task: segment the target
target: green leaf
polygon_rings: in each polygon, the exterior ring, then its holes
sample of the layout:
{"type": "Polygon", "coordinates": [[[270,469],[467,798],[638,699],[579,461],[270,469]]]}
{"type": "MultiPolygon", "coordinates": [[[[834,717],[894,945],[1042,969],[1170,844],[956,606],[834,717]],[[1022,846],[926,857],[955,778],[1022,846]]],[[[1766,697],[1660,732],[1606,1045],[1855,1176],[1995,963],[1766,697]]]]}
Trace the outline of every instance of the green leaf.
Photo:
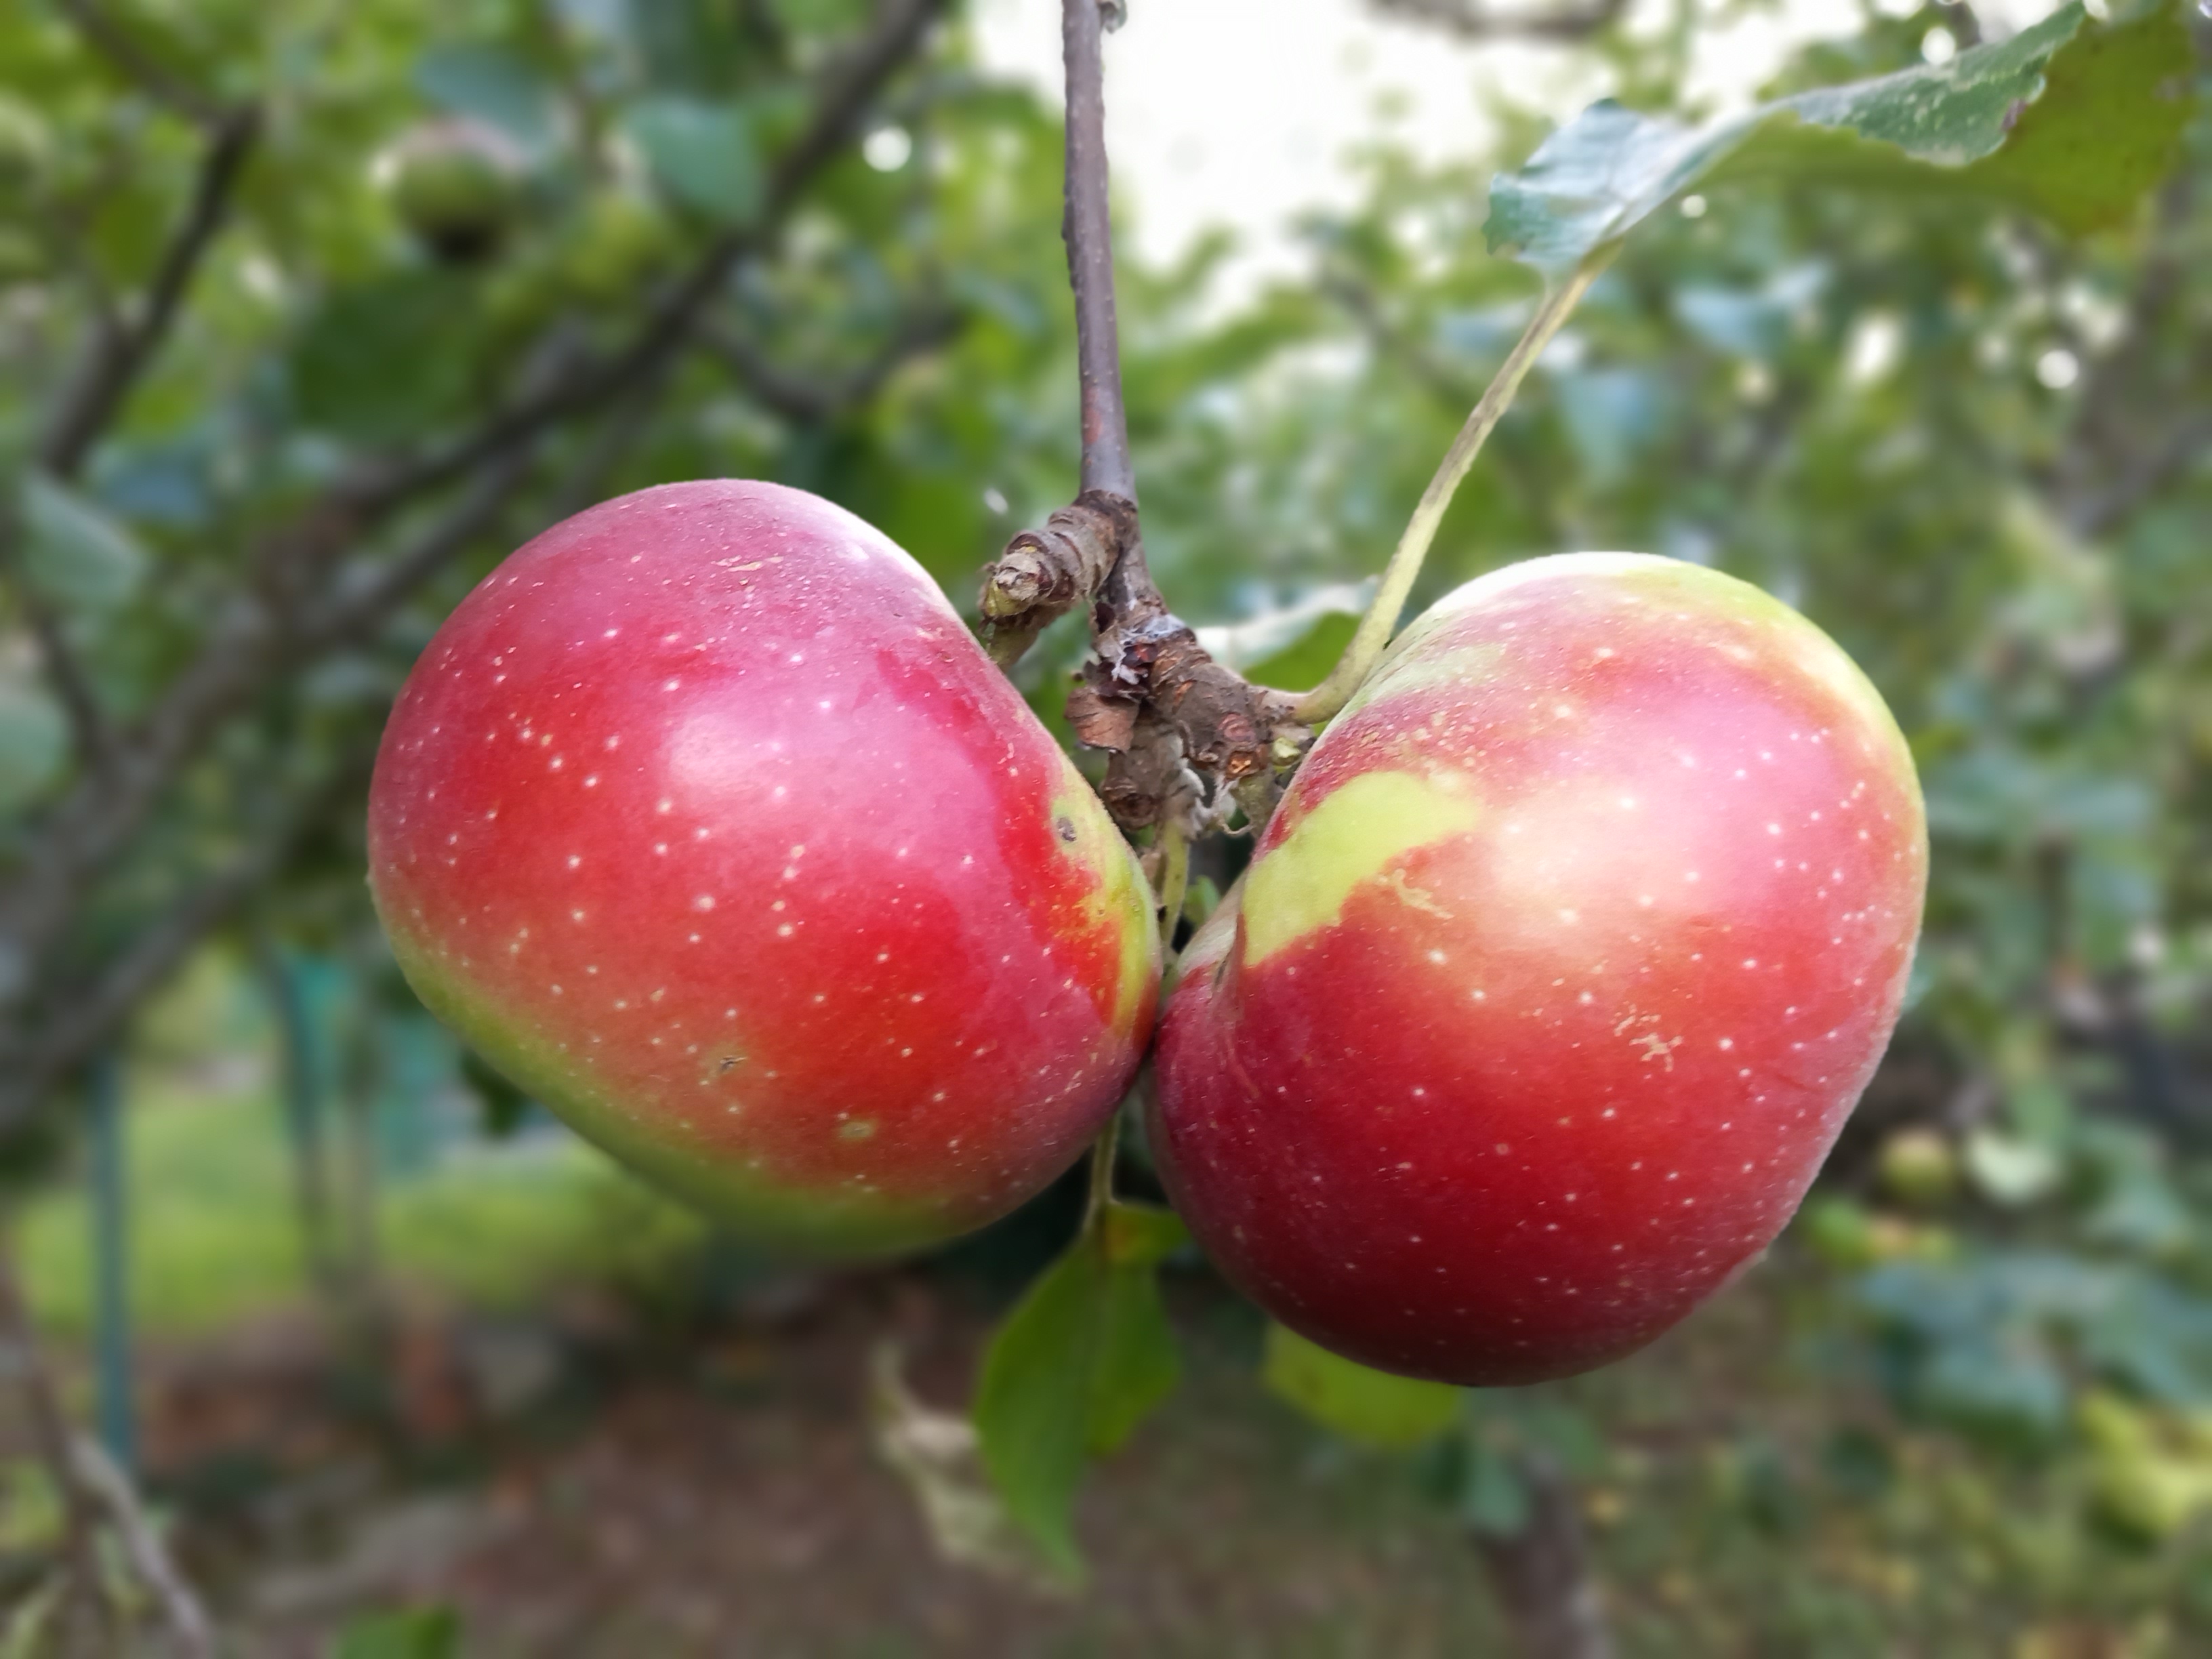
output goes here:
{"type": "Polygon", "coordinates": [[[1146,1416],[1172,1392],[1180,1376],[1180,1360],[1161,1297],[1155,1262],[1139,1267],[1114,1266],[1104,1273],[1102,1325],[1085,1419],[1085,1450],[1091,1456],[1103,1456],[1119,1449],[1146,1416]]]}
{"type": "Polygon", "coordinates": [[[1318,684],[1339,659],[1357,630],[1358,616],[1346,611],[1334,611],[1319,617],[1304,635],[1282,650],[1258,660],[1245,672],[1255,683],[1288,690],[1306,690],[1318,684]]]}
{"type": "Polygon", "coordinates": [[[431,1607],[367,1615],[351,1621],[338,1634],[332,1646],[333,1659],[458,1659],[461,1651],[458,1614],[449,1607],[431,1607]]]}
{"type": "Polygon", "coordinates": [[[50,698],[33,688],[0,681],[0,815],[15,811],[31,800],[53,781],[68,757],[68,731],[63,714],[50,698]]]}
{"type": "Polygon", "coordinates": [[[26,478],[22,491],[23,523],[27,532],[23,562],[26,575],[49,599],[71,608],[103,611],[125,602],[136,592],[149,564],[146,552],[126,526],[80,495],[43,473],[33,472],[26,478]]]}
{"type": "Polygon", "coordinates": [[[512,52],[496,46],[481,43],[453,43],[432,48],[416,64],[415,83],[428,98],[453,113],[483,121],[531,150],[543,149],[552,143],[558,132],[558,104],[552,89],[528,63],[512,52]]]}
{"type": "Polygon", "coordinates": [[[629,112],[625,125],[629,136],[648,161],[658,180],[676,201],[721,222],[748,222],[760,211],[764,198],[764,180],[757,149],[745,112],[736,106],[667,94],[641,100],[629,112]]]}
{"type": "Polygon", "coordinates": [[[1108,1206],[1102,1221],[1106,1259],[1115,1267],[1154,1267],[1189,1241],[1188,1229],[1176,1213],[1162,1206],[1115,1201],[1108,1206]]]}
{"type": "Polygon", "coordinates": [[[1313,1420],[1355,1441],[1386,1449],[1406,1449],[1419,1444],[1450,1426],[1460,1416],[1461,1392],[1449,1385],[1394,1376],[1341,1358],[1279,1324],[1270,1324],[1262,1376],[1268,1387],[1313,1420]]]}
{"type": "Polygon", "coordinates": [[[1158,1264],[1188,1237],[1178,1218],[1155,1207],[1114,1204],[1032,1287],[996,1332],[984,1360],[973,1413],[983,1463],[1012,1518],[1037,1541],[1056,1570],[1079,1577],[1082,1564],[1072,1527],[1073,1501],[1085,1458],[1112,1452],[1176,1384],[1180,1364],[1156,1280],[1158,1264]]]}
{"type": "Polygon", "coordinates": [[[1773,175],[1879,187],[1955,189],[2012,201],[2076,234],[2119,221],[2172,163],[2187,112],[2187,34],[2172,3],[2112,24],[2092,24],[2079,0],[2007,41],[1972,48],[1944,66],[1919,66],[1873,80],[1805,92],[1695,128],[1601,101],[1553,135],[1519,171],[1494,179],[1486,240],[1555,279],[1624,236],[1650,215],[1701,182],[1773,175]]]}

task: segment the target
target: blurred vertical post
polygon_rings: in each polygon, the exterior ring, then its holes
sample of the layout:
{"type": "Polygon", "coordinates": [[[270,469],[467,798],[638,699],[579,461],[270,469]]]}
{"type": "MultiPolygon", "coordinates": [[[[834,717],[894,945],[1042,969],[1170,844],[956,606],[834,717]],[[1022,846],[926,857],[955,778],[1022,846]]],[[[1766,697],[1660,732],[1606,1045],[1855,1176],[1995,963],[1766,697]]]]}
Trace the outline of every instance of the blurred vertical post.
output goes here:
{"type": "Polygon", "coordinates": [[[94,1352],[97,1425],[102,1443],[118,1468],[130,1474],[137,1468],[137,1431],[133,1394],[128,1272],[128,1202],[123,1068],[119,1051],[111,1045],[93,1060],[86,1073],[89,1125],[93,1273],[94,1279],[94,1352]]]}
{"type": "Polygon", "coordinates": [[[292,1161],[295,1199],[304,1251],[310,1273],[319,1288],[333,1290],[339,1275],[333,1248],[324,1129],[325,1091],[332,1072],[320,1042],[320,1028],[309,1005],[306,967],[292,954],[263,936],[256,935],[252,947],[276,1021],[280,1042],[283,1115],[292,1161]]]}

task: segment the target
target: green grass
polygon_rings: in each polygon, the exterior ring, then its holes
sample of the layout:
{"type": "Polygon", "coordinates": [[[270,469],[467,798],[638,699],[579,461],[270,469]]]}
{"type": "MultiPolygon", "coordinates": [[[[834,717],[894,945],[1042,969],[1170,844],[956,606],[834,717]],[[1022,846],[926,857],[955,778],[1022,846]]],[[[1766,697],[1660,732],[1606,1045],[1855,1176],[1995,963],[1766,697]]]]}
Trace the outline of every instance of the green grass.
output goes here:
{"type": "MultiPolygon", "coordinates": [[[[382,1186],[376,1200],[379,1246],[385,1268],[397,1279],[474,1306],[525,1307],[563,1284],[651,1274],[703,1243],[706,1227],[678,1206],[654,1195],[575,1138],[559,1132],[455,1149],[423,1176],[382,1186]]],[[[265,1091],[200,1094],[158,1077],[133,1079],[127,1159],[128,1254],[134,1323],[143,1335],[195,1336],[307,1297],[311,1288],[277,1103],[265,1091]]],[[[67,1339],[88,1330],[92,1292],[90,1213],[81,1182],[51,1187],[23,1206],[17,1239],[28,1297],[41,1323],[67,1339]]]]}

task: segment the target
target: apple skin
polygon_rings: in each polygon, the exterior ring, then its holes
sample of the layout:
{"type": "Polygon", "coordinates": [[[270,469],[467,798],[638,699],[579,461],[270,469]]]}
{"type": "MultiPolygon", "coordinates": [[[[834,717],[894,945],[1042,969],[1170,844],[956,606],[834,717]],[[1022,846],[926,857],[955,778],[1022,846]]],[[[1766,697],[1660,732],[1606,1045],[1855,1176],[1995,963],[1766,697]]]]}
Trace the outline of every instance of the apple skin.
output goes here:
{"type": "Polygon", "coordinates": [[[805,492],[761,482],[665,484],[599,504],[547,531],[505,561],[452,613],[411,672],[385,732],[369,797],[370,885],[399,965],[429,1009],[586,1137],[758,1242],[820,1255],[875,1254],[927,1245],[1006,1212],[1069,1166],[1122,1097],[1152,1034],[1159,953],[1151,900],[1134,859],[1092,793],[916,562],[862,520],[805,492]]]}
{"type": "Polygon", "coordinates": [[[1311,751],[1261,838],[1247,876],[1186,950],[1159,1039],[1151,1139],[1168,1193],[1218,1267],[1279,1321],[1342,1356],[1389,1371],[1472,1386],[1528,1382],[1592,1369],[1648,1343],[1757,1256],[1791,1215],[1882,1054],[1899,1013],[1923,907],[1927,854],[1923,805],[1909,752],[1880,696],[1825,634],[1753,586],[1694,566],[1638,555],[1577,554],[1529,561],[1466,585],[1414,623],[1311,751]]]}

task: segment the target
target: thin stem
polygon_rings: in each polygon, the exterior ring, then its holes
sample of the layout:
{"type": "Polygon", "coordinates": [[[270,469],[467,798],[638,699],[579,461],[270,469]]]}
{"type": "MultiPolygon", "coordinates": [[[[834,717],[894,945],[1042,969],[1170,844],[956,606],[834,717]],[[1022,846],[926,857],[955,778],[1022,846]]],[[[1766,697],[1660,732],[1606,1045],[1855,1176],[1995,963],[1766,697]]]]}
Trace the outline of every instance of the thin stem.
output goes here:
{"type": "Polygon", "coordinates": [[[1566,319],[1612,255],[1608,248],[1584,261],[1560,287],[1547,295],[1470,414],[1423,494],[1382,575],[1376,594],[1341,659],[1326,679],[1297,702],[1292,714],[1304,724],[1319,724],[1339,713],[1373,669],[1395,629],[1397,619],[1417,580],[1435,534],[1462,480],[1545,346],[1566,319]]]}
{"type": "Polygon", "coordinates": [[[1112,1200],[1113,1177],[1117,1154],[1121,1109],[1119,1103],[1096,1139],[1091,1152],[1090,1178],[1083,1230],[1086,1233],[1102,1224],[1106,1211],[1112,1200]]]}
{"type": "Polygon", "coordinates": [[[1066,78],[1065,207],[1063,226],[1075,312],[1081,403],[1081,488],[1137,500],[1129,451],[1119,359],[1104,125],[1102,42],[1104,21],[1099,0],[1063,0],[1063,38],[1066,78]]]}
{"type": "Polygon", "coordinates": [[[1170,959],[1173,955],[1175,937],[1187,894],[1190,853],[1190,836],[1181,822],[1171,819],[1161,828],[1158,890],[1163,951],[1170,959]]]}

